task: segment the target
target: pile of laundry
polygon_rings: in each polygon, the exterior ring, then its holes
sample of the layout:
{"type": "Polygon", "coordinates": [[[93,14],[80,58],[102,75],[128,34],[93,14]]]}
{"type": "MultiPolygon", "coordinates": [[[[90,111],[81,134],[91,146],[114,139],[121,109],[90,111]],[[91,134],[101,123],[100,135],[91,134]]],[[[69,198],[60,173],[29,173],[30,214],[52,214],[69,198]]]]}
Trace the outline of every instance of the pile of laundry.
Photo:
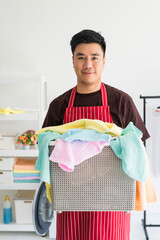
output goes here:
{"type": "Polygon", "coordinates": [[[35,165],[36,159],[27,159],[17,158],[17,160],[15,164],[13,166],[13,182],[16,183],[35,183],[40,182],[40,172],[39,170],[35,170],[35,165]]]}
{"type": "Polygon", "coordinates": [[[136,187],[135,210],[138,211],[145,211],[148,202],[155,202],[157,199],[152,182],[150,174],[146,151],[142,141],[142,133],[131,121],[124,130],[113,123],[109,123],[98,120],[82,119],[76,121],[57,126],[43,128],[36,132],[38,140],[39,156],[35,165],[35,170],[40,170],[40,179],[46,183],[46,194],[51,204],[52,201],[51,196],[50,171],[50,161],[56,162],[63,171],[74,171],[74,166],[101,152],[106,145],[111,147],[117,157],[122,160],[122,169],[128,176],[136,180],[136,187]],[[57,142],[49,158],[49,146],[51,141],[57,142]]]}
{"type": "Polygon", "coordinates": [[[44,128],[38,131],[36,134],[38,137],[39,157],[38,158],[35,167],[36,170],[40,170],[40,176],[41,180],[50,184],[50,179],[49,160],[58,163],[59,167],[65,171],[73,171],[75,166],[101,152],[105,145],[109,145],[117,156],[122,160],[122,169],[128,176],[141,182],[145,182],[147,178],[148,173],[147,166],[147,157],[145,149],[141,139],[142,137],[142,133],[131,121],[125,129],[120,128],[114,124],[105,122],[98,120],[81,119],[76,121],[58,126],[44,128]],[[53,151],[49,157],[49,152],[48,147],[51,140],[56,140],[56,144],[53,151]]]}

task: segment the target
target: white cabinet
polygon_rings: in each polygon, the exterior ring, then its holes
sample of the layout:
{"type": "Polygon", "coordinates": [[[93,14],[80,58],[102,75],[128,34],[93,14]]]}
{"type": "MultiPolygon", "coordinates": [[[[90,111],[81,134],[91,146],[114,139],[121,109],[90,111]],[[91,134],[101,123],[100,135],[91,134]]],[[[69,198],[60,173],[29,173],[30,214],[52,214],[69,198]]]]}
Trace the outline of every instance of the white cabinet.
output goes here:
{"type": "MultiPolygon", "coordinates": [[[[26,112],[22,114],[0,115],[0,132],[13,132],[22,133],[28,129],[32,129],[37,130],[41,128],[46,111],[47,107],[47,93],[46,95],[47,87],[46,76],[39,75],[41,76],[0,76],[0,108],[4,109],[8,107],[15,109],[15,108],[24,110],[26,112]]],[[[38,157],[38,149],[36,145],[29,150],[15,149],[0,149],[0,157],[3,161],[5,159],[7,160],[16,157],[26,157],[24,158],[38,157]]],[[[11,184],[9,180],[7,183],[0,183],[0,194],[5,191],[8,195],[11,191],[22,190],[36,190],[40,183],[12,183],[11,184]]],[[[13,222],[10,224],[3,224],[2,203],[1,201],[0,212],[0,231],[34,231],[33,225],[24,224],[20,225],[13,222]]],[[[8,163],[5,164],[8,165],[8,163]]],[[[3,199],[0,200],[3,201],[3,199]]]]}

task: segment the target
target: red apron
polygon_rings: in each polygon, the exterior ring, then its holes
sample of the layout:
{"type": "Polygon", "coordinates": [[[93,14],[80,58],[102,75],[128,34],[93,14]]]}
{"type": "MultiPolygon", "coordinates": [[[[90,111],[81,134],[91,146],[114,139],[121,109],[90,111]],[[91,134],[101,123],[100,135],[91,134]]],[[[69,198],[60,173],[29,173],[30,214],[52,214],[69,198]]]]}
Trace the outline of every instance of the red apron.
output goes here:
{"type": "MultiPolygon", "coordinates": [[[[64,212],[57,214],[57,229],[56,240],[130,240],[130,213],[118,212],[99,212],[64,212]]],[[[102,106],[80,107],[73,107],[76,93],[76,86],[72,91],[69,102],[68,108],[66,108],[64,119],[64,123],[68,123],[76,120],[84,118],[89,119],[96,119],[111,123],[113,122],[107,100],[107,94],[105,86],[102,83],[101,86],[102,106]]]]}

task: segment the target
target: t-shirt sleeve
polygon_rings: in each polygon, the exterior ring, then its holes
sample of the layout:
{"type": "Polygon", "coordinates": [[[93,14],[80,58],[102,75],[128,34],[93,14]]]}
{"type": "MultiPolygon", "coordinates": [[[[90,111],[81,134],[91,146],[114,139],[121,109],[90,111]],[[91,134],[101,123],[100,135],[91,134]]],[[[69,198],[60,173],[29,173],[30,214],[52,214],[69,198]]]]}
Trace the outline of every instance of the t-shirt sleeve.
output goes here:
{"type": "Polygon", "coordinates": [[[60,105],[58,109],[57,103],[58,102],[54,101],[49,105],[49,108],[45,118],[44,122],[42,126],[42,128],[52,126],[60,125],[60,105]]]}
{"type": "Polygon", "coordinates": [[[140,130],[142,131],[143,135],[142,140],[144,141],[151,136],[149,134],[140,115],[132,99],[129,95],[125,94],[127,95],[122,97],[122,101],[121,110],[123,113],[121,116],[122,119],[121,120],[124,124],[126,126],[130,123],[128,122],[133,122],[136,127],[140,130]]]}
{"type": "Polygon", "coordinates": [[[63,124],[63,122],[65,111],[68,105],[69,100],[72,89],[69,90],[56,98],[50,103],[48,111],[45,118],[44,122],[42,126],[42,128],[52,126],[57,126],[63,124]]]}

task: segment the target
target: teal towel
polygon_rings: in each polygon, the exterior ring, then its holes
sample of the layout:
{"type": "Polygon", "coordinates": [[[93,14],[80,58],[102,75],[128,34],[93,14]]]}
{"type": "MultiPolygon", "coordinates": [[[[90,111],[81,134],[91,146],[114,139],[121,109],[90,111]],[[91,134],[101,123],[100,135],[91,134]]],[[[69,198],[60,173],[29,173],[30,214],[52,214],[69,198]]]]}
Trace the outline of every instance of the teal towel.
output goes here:
{"type": "Polygon", "coordinates": [[[38,179],[35,179],[31,180],[13,180],[14,183],[39,183],[41,181],[38,179]]]}
{"type": "Polygon", "coordinates": [[[142,136],[143,136],[141,131],[132,123],[134,122],[130,122],[125,129],[122,130],[121,136],[122,136],[129,133],[134,133],[138,138],[142,138],[142,136]]]}
{"type": "Polygon", "coordinates": [[[40,173],[13,173],[13,177],[39,177],[40,175],[40,173]]]}
{"type": "Polygon", "coordinates": [[[130,122],[126,128],[122,131],[122,136],[119,137],[115,139],[110,142],[110,145],[115,154],[121,159],[122,159],[122,167],[124,172],[130,177],[139,181],[143,183],[146,182],[148,173],[147,164],[147,156],[145,148],[141,139],[142,135],[141,131],[137,128],[134,126],[132,122],[130,122]]]}
{"type": "Polygon", "coordinates": [[[38,135],[38,141],[39,155],[35,165],[35,170],[40,170],[40,177],[41,181],[42,181],[46,182],[50,184],[50,177],[49,160],[49,145],[50,141],[60,138],[61,138],[61,134],[54,132],[52,132],[48,131],[38,135]]]}

